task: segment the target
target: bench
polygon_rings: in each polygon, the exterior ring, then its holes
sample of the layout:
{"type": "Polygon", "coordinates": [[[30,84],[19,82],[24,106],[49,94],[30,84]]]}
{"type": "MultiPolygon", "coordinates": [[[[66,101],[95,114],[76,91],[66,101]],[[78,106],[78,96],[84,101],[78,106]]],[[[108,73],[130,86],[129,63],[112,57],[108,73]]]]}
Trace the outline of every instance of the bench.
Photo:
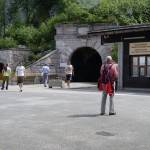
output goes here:
{"type": "MultiPolygon", "coordinates": [[[[30,83],[34,84],[35,82],[35,76],[26,76],[26,78],[24,78],[24,84],[29,84],[30,83]]],[[[11,84],[14,85],[14,83],[17,84],[17,77],[14,77],[9,80],[11,80],[11,84]]]]}
{"type": "Polygon", "coordinates": [[[35,76],[26,76],[26,78],[24,78],[24,83],[30,83],[34,84],[35,82],[35,76]]]}
{"type": "MultiPolygon", "coordinates": [[[[36,82],[42,84],[43,84],[43,76],[39,75],[36,75],[36,82]]],[[[58,79],[58,74],[50,74],[52,75],[48,75],[48,80],[58,79]]]]}

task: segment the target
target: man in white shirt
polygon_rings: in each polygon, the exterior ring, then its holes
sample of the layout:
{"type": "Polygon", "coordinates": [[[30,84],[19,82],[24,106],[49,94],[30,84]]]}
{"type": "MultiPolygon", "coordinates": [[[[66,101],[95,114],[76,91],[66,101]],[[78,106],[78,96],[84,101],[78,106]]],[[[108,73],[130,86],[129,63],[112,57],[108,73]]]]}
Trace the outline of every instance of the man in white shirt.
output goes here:
{"type": "Polygon", "coordinates": [[[20,90],[21,93],[22,91],[24,78],[26,78],[26,76],[25,67],[21,65],[23,64],[21,63],[20,62],[19,66],[16,67],[16,72],[17,80],[20,90]]]}
{"type": "Polygon", "coordinates": [[[65,69],[66,77],[67,82],[67,86],[70,87],[70,83],[72,79],[72,75],[74,74],[73,70],[73,66],[71,64],[69,60],[65,69]]]}
{"type": "Polygon", "coordinates": [[[49,67],[48,67],[46,63],[42,68],[42,69],[43,74],[44,86],[47,87],[48,79],[48,75],[50,71],[49,67]]]}

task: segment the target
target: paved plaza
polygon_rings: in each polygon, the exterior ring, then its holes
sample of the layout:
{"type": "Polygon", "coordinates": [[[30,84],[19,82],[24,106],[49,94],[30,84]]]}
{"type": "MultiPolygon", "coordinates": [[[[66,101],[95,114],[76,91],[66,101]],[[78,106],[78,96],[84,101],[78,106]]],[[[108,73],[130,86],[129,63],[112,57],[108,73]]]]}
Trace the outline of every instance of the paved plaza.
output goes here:
{"type": "Polygon", "coordinates": [[[100,106],[101,92],[97,91],[95,84],[82,84],[72,83],[71,88],[45,88],[42,84],[34,85],[24,85],[23,92],[19,92],[19,88],[17,85],[9,86],[9,90],[0,91],[0,150],[150,150],[150,144],[149,140],[150,130],[150,92],[142,92],[130,90],[118,91],[115,98],[115,108],[118,115],[112,116],[108,116],[108,111],[109,101],[107,101],[107,111],[105,116],[100,116],[100,106]]]}

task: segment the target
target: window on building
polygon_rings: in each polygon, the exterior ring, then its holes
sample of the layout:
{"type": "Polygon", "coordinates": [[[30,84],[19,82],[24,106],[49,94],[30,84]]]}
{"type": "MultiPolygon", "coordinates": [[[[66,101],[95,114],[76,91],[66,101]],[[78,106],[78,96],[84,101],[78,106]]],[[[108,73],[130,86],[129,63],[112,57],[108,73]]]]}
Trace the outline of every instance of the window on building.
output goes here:
{"type": "Polygon", "coordinates": [[[131,59],[131,63],[132,61],[131,66],[131,76],[134,77],[150,77],[150,56],[132,56],[131,59]]]}

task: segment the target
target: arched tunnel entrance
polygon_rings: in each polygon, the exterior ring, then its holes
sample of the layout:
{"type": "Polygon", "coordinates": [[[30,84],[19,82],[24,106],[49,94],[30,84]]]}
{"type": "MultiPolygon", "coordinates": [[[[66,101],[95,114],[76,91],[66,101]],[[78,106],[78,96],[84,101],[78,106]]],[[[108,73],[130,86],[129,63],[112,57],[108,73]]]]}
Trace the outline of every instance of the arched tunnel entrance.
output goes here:
{"type": "Polygon", "coordinates": [[[3,78],[2,74],[2,70],[4,65],[3,63],[0,63],[0,80],[4,79],[3,78]]]}
{"type": "Polygon", "coordinates": [[[100,56],[98,52],[95,50],[89,47],[83,47],[78,49],[73,53],[73,54],[71,58],[71,62],[74,68],[74,72],[73,81],[76,82],[97,82],[98,79],[100,75],[100,68],[102,64],[102,61],[100,56]]]}

